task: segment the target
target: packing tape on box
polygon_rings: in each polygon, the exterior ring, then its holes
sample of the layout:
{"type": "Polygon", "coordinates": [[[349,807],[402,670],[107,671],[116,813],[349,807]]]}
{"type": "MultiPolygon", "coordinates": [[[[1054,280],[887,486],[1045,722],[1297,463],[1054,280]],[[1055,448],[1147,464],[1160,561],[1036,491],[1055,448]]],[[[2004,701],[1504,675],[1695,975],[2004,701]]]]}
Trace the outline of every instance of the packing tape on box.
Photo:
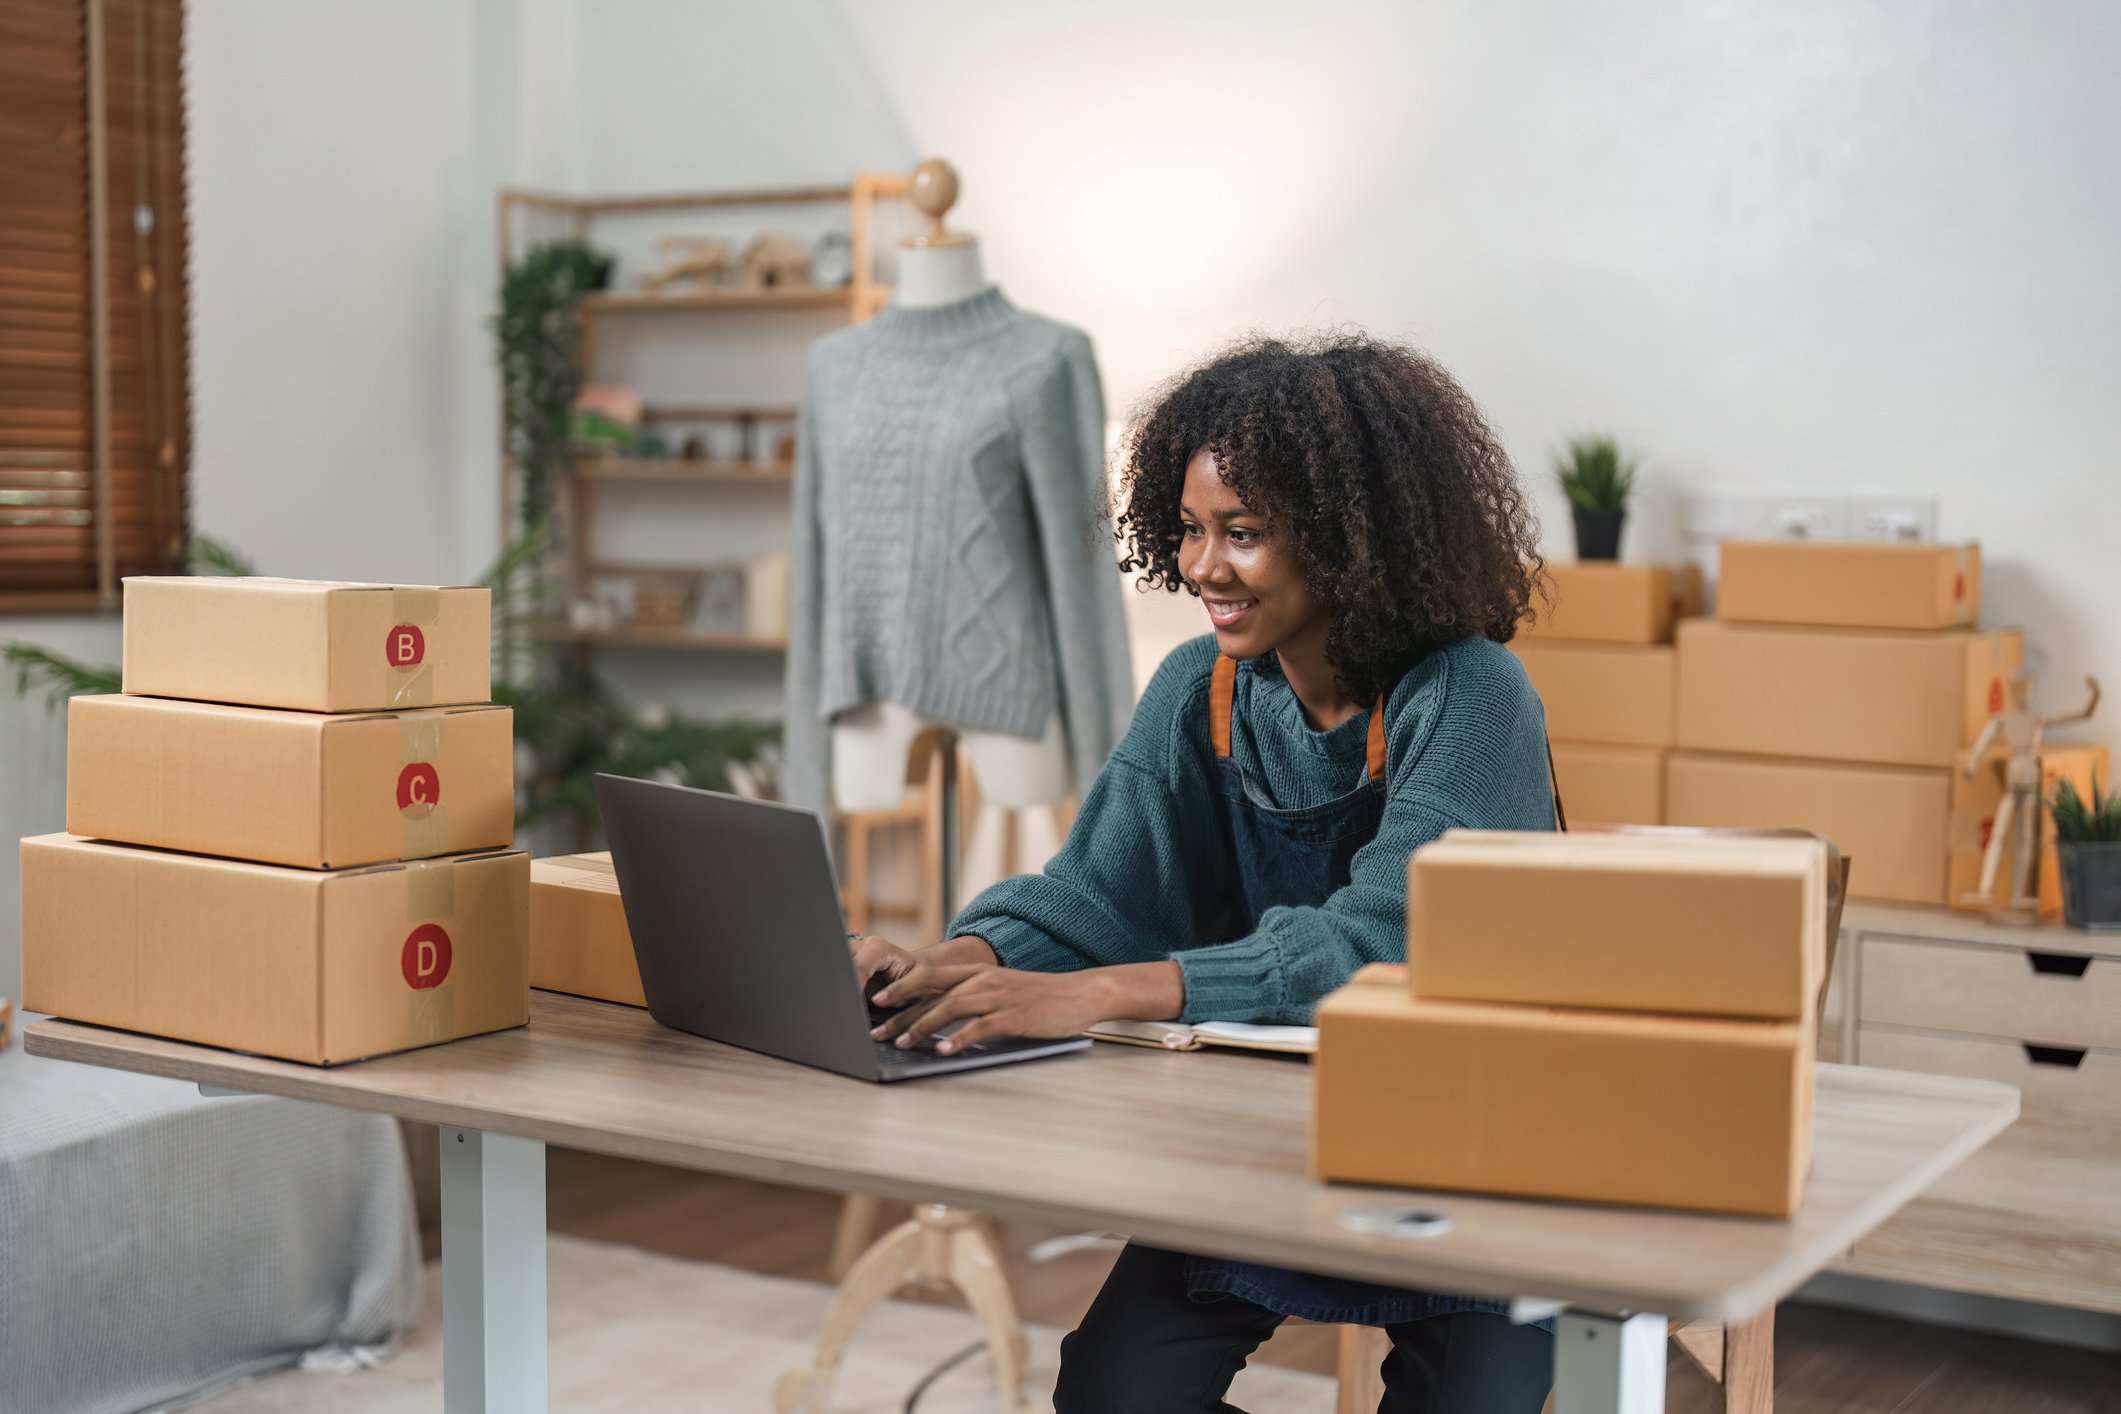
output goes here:
{"type": "Polygon", "coordinates": [[[400,857],[408,859],[447,853],[448,836],[446,802],[440,799],[439,764],[445,752],[447,714],[440,712],[412,712],[400,717],[401,765],[426,764],[435,768],[433,783],[434,800],[400,806],[400,857]]]}
{"type": "Polygon", "coordinates": [[[456,1032],[454,1017],[454,985],[445,983],[436,987],[412,990],[409,995],[408,1036],[411,1044],[416,1046],[427,1045],[454,1039],[456,1032]]]}
{"type": "MultiPolygon", "coordinates": [[[[388,699],[390,707],[421,707],[431,705],[434,698],[433,669],[423,658],[422,663],[402,668],[387,663],[385,668],[390,688],[388,699]]],[[[439,620],[443,593],[439,588],[418,586],[396,586],[391,589],[393,624],[409,624],[418,627],[431,626],[439,620]]]]}
{"type": "Polygon", "coordinates": [[[410,860],[404,864],[407,883],[407,916],[409,922],[435,921],[451,917],[455,911],[455,861],[448,859],[410,860]]]}
{"type": "Polygon", "coordinates": [[[550,857],[539,860],[539,863],[606,875],[614,873],[613,865],[610,859],[575,855],[550,857]]]}

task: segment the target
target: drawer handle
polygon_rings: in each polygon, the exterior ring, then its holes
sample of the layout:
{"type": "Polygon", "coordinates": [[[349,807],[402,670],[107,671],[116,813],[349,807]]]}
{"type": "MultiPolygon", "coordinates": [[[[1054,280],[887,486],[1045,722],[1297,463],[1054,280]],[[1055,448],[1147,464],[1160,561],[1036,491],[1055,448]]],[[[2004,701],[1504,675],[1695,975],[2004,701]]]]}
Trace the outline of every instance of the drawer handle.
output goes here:
{"type": "Polygon", "coordinates": [[[2038,1045],[2030,1043],[2021,1043],[2029,1061],[2035,1064],[2061,1067],[2074,1070],[2080,1066],[2087,1053],[2086,1048],[2074,1048],[2038,1045]]]}
{"type": "Polygon", "coordinates": [[[2092,959],[2088,956],[2028,951],[2027,956],[2035,973],[2046,975],[2084,976],[2092,959]]]}

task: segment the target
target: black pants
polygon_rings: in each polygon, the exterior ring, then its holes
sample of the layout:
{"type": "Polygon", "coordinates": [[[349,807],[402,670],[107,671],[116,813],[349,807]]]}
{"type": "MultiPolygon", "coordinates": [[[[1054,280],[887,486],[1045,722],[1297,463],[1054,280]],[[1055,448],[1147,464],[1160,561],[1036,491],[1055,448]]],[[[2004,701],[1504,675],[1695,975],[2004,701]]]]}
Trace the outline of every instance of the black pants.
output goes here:
{"type": "MultiPolygon", "coordinates": [[[[1261,1306],[1234,1296],[1201,1303],[1188,1296],[1181,1254],[1129,1243],[1082,1322],[1063,1342],[1055,1414],[1177,1414],[1181,1411],[1237,1411],[1222,1398],[1249,1356],[1285,1318],[1261,1306]]],[[[1451,1314],[1385,1327],[1393,1346],[1382,1368],[1386,1390],[1379,1414],[1538,1414],[1552,1384],[1552,1337],[1539,1327],[1514,1325],[1503,1315],[1476,1312],[1451,1314]]]]}

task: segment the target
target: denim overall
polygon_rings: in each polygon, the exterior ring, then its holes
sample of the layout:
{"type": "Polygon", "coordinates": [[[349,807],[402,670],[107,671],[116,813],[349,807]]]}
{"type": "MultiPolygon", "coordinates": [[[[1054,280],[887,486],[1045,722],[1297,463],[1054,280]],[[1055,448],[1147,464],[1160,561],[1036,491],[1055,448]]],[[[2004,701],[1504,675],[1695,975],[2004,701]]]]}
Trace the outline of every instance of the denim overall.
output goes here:
{"type": "MultiPolygon", "coordinates": [[[[1352,856],[1378,834],[1386,799],[1385,714],[1382,697],[1370,713],[1366,775],[1350,792],[1323,804],[1299,810],[1278,809],[1246,776],[1231,754],[1231,720],[1236,661],[1222,656],[1216,661],[1210,694],[1211,732],[1228,845],[1241,896],[1231,902],[1239,937],[1256,929],[1263,913],[1272,906],[1317,906],[1350,881],[1352,856]]],[[[1197,1298],[1231,1294],[1281,1314],[1321,1322],[1388,1325],[1461,1311],[1508,1312],[1508,1303],[1399,1289],[1351,1279],[1321,1276],[1232,1260],[1187,1256],[1185,1270],[1189,1293],[1197,1298]]]]}

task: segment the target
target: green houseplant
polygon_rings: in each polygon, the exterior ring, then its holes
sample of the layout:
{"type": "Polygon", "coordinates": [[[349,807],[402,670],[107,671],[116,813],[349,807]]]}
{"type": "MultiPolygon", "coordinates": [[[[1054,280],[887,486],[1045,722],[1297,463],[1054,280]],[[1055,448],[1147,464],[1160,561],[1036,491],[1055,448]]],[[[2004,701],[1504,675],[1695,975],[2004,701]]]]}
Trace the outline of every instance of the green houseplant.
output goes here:
{"type": "Polygon", "coordinates": [[[1599,434],[1570,439],[1565,452],[1555,458],[1556,477],[1571,505],[1579,560],[1617,560],[1619,540],[1638,465],[1637,458],[1624,458],[1613,438],[1599,434]]]}
{"type": "Polygon", "coordinates": [[[551,519],[554,485],[569,452],[570,428],[583,381],[576,355],[580,332],[578,306],[582,296],[609,283],[612,256],[571,240],[538,245],[506,269],[501,284],[498,311],[493,321],[503,396],[506,450],[521,474],[519,513],[524,527],[535,527],[551,519]]]}
{"type": "Polygon", "coordinates": [[[2056,843],[2065,921],[2069,926],[2095,931],[2121,931],[2121,796],[2103,790],[2095,772],[2088,801],[2070,780],[2059,782],[2049,803],[2056,830],[2056,843]]]}

